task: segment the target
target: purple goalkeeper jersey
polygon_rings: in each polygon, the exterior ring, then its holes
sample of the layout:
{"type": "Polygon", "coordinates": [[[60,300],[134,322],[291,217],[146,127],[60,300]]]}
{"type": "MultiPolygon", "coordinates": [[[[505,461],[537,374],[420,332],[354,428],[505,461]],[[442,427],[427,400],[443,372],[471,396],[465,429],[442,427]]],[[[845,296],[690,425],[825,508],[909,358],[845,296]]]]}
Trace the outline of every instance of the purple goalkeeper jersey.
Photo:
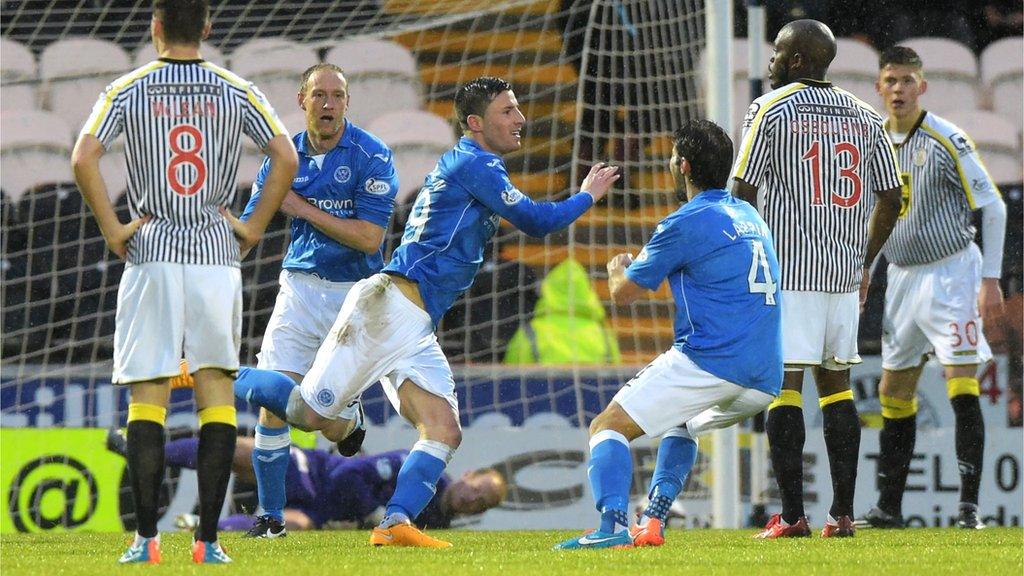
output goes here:
{"type": "MultiPolygon", "coordinates": [[[[300,510],[309,516],[318,529],[329,522],[359,522],[387,503],[394,494],[398,473],[409,451],[401,450],[348,458],[318,450],[306,450],[292,447],[286,479],[286,507],[300,510]]],[[[440,501],[451,480],[443,475],[438,481],[435,496],[415,521],[418,526],[429,528],[448,528],[452,518],[441,510],[440,501]]]]}

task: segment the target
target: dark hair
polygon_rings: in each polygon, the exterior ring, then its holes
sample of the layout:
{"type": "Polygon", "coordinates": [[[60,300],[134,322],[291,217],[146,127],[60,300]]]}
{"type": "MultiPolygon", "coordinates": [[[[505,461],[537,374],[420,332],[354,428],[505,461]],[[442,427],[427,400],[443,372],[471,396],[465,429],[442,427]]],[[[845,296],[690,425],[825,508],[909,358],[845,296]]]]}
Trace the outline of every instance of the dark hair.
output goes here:
{"type": "Polygon", "coordinates": [[[303,72],[299,89],[300,93],[305,94],[308,86],[309,80],[313,74],[321,70],[328,70],[340,74],[343,78],[345,77],[344,72],[339,66],[328,63],[318,63],[308,68],[303,72]]]}
{"type": "Polygon", "coordinates": [[[909,47],[897,45],[884,50],[880,55],[879,60],[879,71],[889,64],[896,65],[907,65],[915,68],[919,70],[923,68],[923,63],[918,53],[909,47]]]}
{"type": "Polygon", "coordinates": [[[202,39],[203,31],[209,17],[209,0],[154,0],[153,5],[154,13],[163,24],[164,38],[169,44],[180,44],[199,45],[202,39]]]}
{"type": "Polygon", "coordinates": [[[732,166],[733,144],[728,134],[716,124],[707,120],[693,120],[687,122],[674,132],[675,150],[678,156],[689,161],[691,168],[689,175],[690,179],[696,188],[701,191],[714,188],[725,188],[732,166]]]}
{"type": "Polygon", "coordinates": [[[456,92],[454,101],[456,117],[462,130],[468,130],[467,120],[469,115],[476,115],[483,116],[489,103],[499,94],[512,89],[511,85],[501,78],[484,76],[476,79],[459,87],[456,92]]]}

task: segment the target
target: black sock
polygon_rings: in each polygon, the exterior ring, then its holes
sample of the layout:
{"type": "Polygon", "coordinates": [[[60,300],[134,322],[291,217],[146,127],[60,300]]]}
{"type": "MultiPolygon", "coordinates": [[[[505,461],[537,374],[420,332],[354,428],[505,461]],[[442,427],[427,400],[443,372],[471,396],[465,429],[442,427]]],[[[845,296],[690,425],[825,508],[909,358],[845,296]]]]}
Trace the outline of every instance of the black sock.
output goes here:
{"type": "Polygon", "coordinates": [[[853,507],[861,431],[859,419],[854,402],[850,400],[839,400],[822,407],[824,438],[829,459],[833,490],[833,503],[829,512],[833,518],[838,520],[840,516],[853,516],[853,507]]]}
{"type": "Polygon", "coordinates": [[[203,425],[200,430],[197,467],[198,479],[198,490],[200,505],[200,525],[196,536],[198,540],[212,542],[217,540],[217,527],[230,475],[237,435],[236,427],[225,423],[214,422],[203,425]]]}
{"type": "Polygon", "coordinates": [[[879,492],[878,507],[885,512],[898,517],[902,516],[902,502],[911,461],[916,441],[916,414],[907,417],[895,419],[883,418],[884,424],[879,436],[879,456],[876,481],[879,492]]]}
{"type": "Polygon", "coordinates": [[[801,407],[783,405],[769,409],[765,427],[770,447],[770,456],[782,503],[782,519],[791,525],[805,514],[803,504],[803,487],[802,460],[805,437],[805,426],[801,407]]]}
{"type": "Polygon", "coordinates": [[[977,504],[981,477],[984,451],[985,432],[979,397],[971,394],[961,394],[950,399],[955,416],[956,426],[955,439],[957,460],[961,479],[961,503],[977,504]]]}
{"type": "Polygon", "coordinates": [[[164,478],[165,465],[164,460],[164,426],[151,420],[132,420],[127,424],[127,460],[137,520],[137,533],[147,539],[157,535],[157,526],[160,489],[164,478]]]}

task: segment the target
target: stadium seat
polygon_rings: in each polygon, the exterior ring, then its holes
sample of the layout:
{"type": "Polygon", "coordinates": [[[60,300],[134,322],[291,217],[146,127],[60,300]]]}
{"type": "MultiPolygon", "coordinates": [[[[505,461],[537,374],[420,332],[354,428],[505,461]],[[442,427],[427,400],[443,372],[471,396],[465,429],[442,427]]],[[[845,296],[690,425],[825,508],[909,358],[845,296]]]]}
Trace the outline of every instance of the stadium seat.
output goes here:
{"type": "Polygon", "coordinates": [[[1012,120],[1015,127],[1020,129],[1024,120],[1024,64],[1020,58],[1024,51],[1024,37],[1018,36],[1003,39],[988,45],[981,55],[981,70],[984,84],[990,95],[994,111],[1012,120]]]}
{"type": "MultiPolygon", "coordinates": [[[[155,48],[151,42],[147,42],[136,48],[133,58],[133,66],[137,68],[142,66],[158,58],[155,48]]],[[[214,64],[221,66],[226,66],[226,59],[223,52],[211,44],[207,43],[203,43],[200,48],[200,52],[204,59],[214,64]]]]}
{"type": "Polygon", "coordinates": [[[71,129],[64,119],[51,113],[37,110],[7,110],[0,113],[0,180],[0,185],[15,203],[19,201],[31,187],[44,183],[72,180],[70,157],[72,146],[71,129]]]}
{"type": "Polygon", "coordinates": [[[263,92],[279,115],[289,113],[297,107],[296,99],[302,74],[307,68],[319,62],[317,55],[313,48],[283,39],[258,39],[238,46],[232,53],[230,59],[231,70],[254,84],[263,92]]]}
{"type": "Polygon", "coordinates": [[[392,149],[394,161],[399,177],[400,187],[395,201],[400,204],[414,195],[422,187],[425,177],[436,165],[438,157],[452,147],[456,140],[453,129],[447,121],[434,114],[418,110],[405,110],[385,114],[372,122],[367,130],[379,137],[392,149]]]}
{"type": "Polygon", "coordinates": [[[970,110],[948,112],[942,115],[965,131],[974,141],[985,165],[993,179],[1000,184],[1020,182],[1022,177],[1022,167],[1019,136],[1016,128],[1009,119],[991,112],[970,110]]]}
{"type": "Polygon", "coordinates": [[[415,58],[407,48],[395,42],[371,39],[349,39],[339,43],[329,50],[324,61],[340,66],[344,70],[348,81],[351,101],[348,117],[358,125],[366,126],[378,117],[389,112],[422,108],[421,86],[415,58]]]}
{"type": "Polygon", "coordinates": [[[126,51],[115,43],[93,38],[70,38],[57,41],[45,48],[40,57],[40,75],[43,82],[43,108],[58,114],[76,130],[84,124],[99,96],[114,79],[130,71],[130,59],[126,51]]]}
{"type": "Polygon", "coordinates": [[[869,45],[861,41],[851,38],[837,38],[837,54],[829,69],[828,79],[833,82],[839,87],[852,93],[858,98],[871,105],[876,111],[880,109],[881,101],[875,89],[875,83],[878,76],[878,53],[869,45]]]}
{"type": "Polygon", "coordinates": [[[978,105],[978,64],[972,51],[966,46],[950,39],[928,37],[930,38],[913,38],[900,43],[914,50],[921,56],[929,85],[928,90],[922,97],[922,103],[925,108],[941,113],[950,110],[976,109],[978,105]]]}
{"type": "Polygon", "coordinates": [[[3,37],[0,41],[0,51],[3,55],[3,65],[0,69],[0,85],[2,85],[3,97],[0,101],[0,106],[3,110],[14,109],[31,109],[39,107],[38,96],[38,80],[37,67],[34,56],[28,48],[19,42],[3,37]]]}

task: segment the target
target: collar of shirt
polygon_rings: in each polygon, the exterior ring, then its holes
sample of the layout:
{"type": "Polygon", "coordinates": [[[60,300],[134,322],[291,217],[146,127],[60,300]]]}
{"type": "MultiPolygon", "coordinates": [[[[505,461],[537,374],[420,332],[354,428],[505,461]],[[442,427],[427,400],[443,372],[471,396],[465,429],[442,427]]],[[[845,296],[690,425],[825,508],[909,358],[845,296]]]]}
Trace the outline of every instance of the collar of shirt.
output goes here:
{"type": "MultiPolygon", "coordinates": [[[[328,154],[333,150],[339,148],[348,148],[352,143],[353,131],[348,120],[344,119],[344,132],[335,147],[329,150],[323,152],[324,155],[328,154]]],[[[311,154],[308,148],[308,129],[297,134],[295,145],[298,153],[304,156],[312,157],[319,154],[311,154]]]]}
{"type": "Polygon", "coordinates": [[[828,88],[832,86],[832,83],[829,81],[819,80],[807,78],[801,78],[796,81],[812,87],[824,88],[828,88]]]}

